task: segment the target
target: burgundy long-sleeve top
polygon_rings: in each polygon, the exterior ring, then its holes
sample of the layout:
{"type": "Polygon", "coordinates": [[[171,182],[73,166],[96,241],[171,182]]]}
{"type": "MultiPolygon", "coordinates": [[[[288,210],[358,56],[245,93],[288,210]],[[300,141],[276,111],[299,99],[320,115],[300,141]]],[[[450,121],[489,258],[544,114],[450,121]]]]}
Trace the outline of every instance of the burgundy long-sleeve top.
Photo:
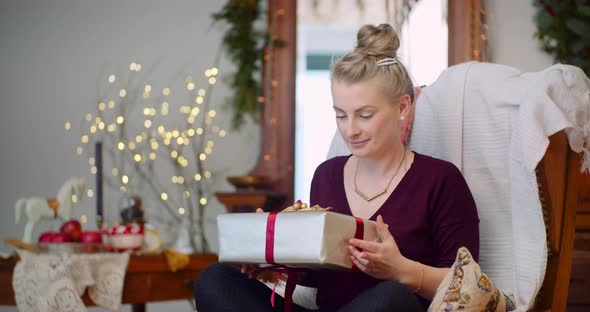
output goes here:
{"type": "MultiPolygon", "coordinates": [[[[395,189],[390,193],[388,199],[370,219],[375,221],[377,214],[382,216],[397,244],[403,256],[426,265],[436,267],[450,267],[455,259],[458,248],[462,246],[467,247],[477,261],[479,253],[479,221],[474,200],[466,182],[459,170],[452,163],[416,153],[414,161],[395,189]]],[[[311,187],[310,204],[325,207],[333,207],[333,212],[352,215],[346,196],[344,185],[344,166],[350,156],[341,156],[327,160],[316,169],[311,187]]],[[[381,281],[361,272],[335,272],[323,272],[318,274],[318,290],[316,302],[320,308],[336,309],[350,301],[364,290],[375,285],[381,281]]],[[[427,306],[428,302],[420,298],[423,305],[427,306]]]]}

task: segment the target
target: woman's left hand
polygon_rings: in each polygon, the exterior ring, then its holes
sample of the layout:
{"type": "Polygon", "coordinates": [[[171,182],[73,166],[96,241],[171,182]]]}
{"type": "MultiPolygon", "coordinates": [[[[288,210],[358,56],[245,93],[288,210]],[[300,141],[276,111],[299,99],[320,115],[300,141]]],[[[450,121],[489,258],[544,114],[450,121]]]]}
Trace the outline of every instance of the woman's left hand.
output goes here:
{"type": "Polygon", "coordinates": [[[362,271],[375,278],[385,280],[394,280],[398,281],[401,277],[402,268],[407,260],[400,252],[395,240],[384,223],[380,214],[377,218],[377,228],[379,240],[377,242],[355,239],[351,239],[349,247],[351,254],[351,259],[356,266],[362,271]]]}

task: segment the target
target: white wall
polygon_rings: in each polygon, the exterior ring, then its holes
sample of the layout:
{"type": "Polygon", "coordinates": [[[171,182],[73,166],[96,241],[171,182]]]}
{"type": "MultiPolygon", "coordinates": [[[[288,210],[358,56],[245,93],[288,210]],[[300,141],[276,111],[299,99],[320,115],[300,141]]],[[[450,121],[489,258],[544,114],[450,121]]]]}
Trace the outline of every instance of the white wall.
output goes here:
{"type": "MultiPolygon", "coordinates": [[[[86,113],[94,110],[97,93],[98,80],[108,72],[124,71],[132,61],[141,62],[144,71],[151,67],[157,70],[148,77],[154,87],[161,88],[169,83],[169,78],[179,74],[200,77],[204,70],[213,64],[220,43],[223,28],[212,25],[211,14],[221,8],[225,1],[209,0],[173,0],[169,1],[147,0],[42,0],[0,1],[0,221],[0,252],[12,252],[12,248],[3,244],[4,237],[22,237],[24,222],[14,225],[14,204],[18,198],[36,195],[46,197],[55,196],[57,190],[68,177],[82,175],[94,187],[94,178],[89,174],[87,161],[76,156],[75,151],[80,133],[77,129],[67,133],[64,128],[65,121],[69,120],[76,124],[86,113]]],[[[229,116],[219,107],[230,91],[223,83],[217,83],[213,100],[217,111],[217,123],[230,134],[224,138],[217,139],[213,155],[209,159],[211,167],[225,171],[216,186],[217,190],[232,190],[231,186],[225,183],[224,176],[243,174],[253,167],[259,134],[257,128],[250,123],[239,132],[229,132],[229,116]]],[[[210,239],[216,249],[215,225],[211,222],[224,208],[216,200],[207,206],[207,219],[211,221],[207,228],[210,239]]],[[[88,215],[89,229],[94,226],[94,200],[85,200],[74,212],[74,216],[88,215]]],[[[105,190],[107,216],[118,213],[113,204],[121,194],[105,190]]],[[[222,59],[220,70],[222,74],[233,70],[232,65],[222,59]]],[[[174,311],[191,311],[185,301],[173,306],[174,311]]],[[[157,304],[152,311],[171,309],[167,304],[157,304]]],[[[0,307],[0,311],[14,311],[14,308],[0,307]]],[[[56,226],[46,222],[41,228],[56,226]]]]}
{"type": "Polygon", "coordinates": [[[484,5],[488,14],[489,30],[489,43],[490,61],[515,67],[525,71],[537,71],[546,68],[554,63],[551,56],[540,50],[540,44],[538,40],[534,38],[536,27],[533,18],[536,11],[531,0],[485,0],[484,5]]]}

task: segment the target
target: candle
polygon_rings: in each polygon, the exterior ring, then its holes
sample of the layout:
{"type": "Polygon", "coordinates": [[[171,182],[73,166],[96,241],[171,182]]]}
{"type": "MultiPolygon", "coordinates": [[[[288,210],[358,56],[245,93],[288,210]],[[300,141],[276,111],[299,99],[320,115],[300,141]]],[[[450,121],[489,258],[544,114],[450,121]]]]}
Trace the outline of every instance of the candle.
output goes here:
{"type": "Polygon", "coordinates": [[[95,154],[96,170],[97,168],[96,175],[96,221],[99,231],[102,227],[103,219],[103,184],[102,155],[102,143],[99,141],[95,143],[95,154]]]}

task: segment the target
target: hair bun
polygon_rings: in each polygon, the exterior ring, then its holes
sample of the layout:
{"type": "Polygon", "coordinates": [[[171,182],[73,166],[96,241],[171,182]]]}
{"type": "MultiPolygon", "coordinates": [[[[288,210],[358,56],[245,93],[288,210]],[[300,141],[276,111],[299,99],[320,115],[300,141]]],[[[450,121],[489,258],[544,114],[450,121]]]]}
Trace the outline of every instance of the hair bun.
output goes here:
{"type": "Polygon", "coordinates": [[[357,34],[357,44],[355,50],[360,53],[366,56],[381,57],[391,57],[395,58],[397,55],[397,51],[400,45],[398,34],[389,24],[381,24],[377,26],[365,25],[360,28],[357,34]]]}

